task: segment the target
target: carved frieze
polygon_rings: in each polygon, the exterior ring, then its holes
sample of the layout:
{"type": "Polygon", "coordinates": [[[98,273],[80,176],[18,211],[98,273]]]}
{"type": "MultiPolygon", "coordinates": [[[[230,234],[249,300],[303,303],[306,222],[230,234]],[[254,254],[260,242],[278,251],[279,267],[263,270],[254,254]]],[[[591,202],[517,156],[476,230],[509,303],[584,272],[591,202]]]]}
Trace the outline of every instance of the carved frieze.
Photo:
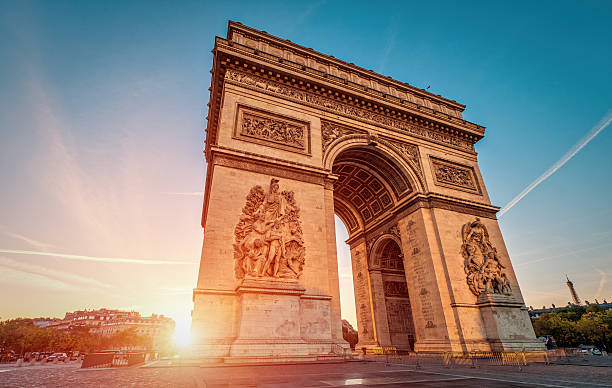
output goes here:
{"type": "Polygon", "coordinates": [[[481,194],[481,192],[473,167],[467,166],[433,157],[430,158],[434,180],[437,185],[470,192],[477,194],[481,194]]]}
{"type": "Polygon", "coordinates": [[[385,301],[387,312],[387,316],[389,324],[389,333],[396,333],[408,336],[414,338],[414,326],[412,316],[412,309],[409,300],[405,299],[388,299],[385,301]]]}
{"type": "Polygon", "coordinates": [[[309,153],[309,124],[301,121],[252,108],[238,105],[238,116],[235,134],[237,138],[288,150],[309,153]]]}
{"type": "Polygon", "coordinates": [[[324,154],[330,144],[337,139],[353,132],[347,128],[332,122],[321,120],[322,138],[322,150],[324,154]]]}
{"type": "Polygon", "coordinates": [[[413,168],[414,172],[418,175],[422,182],[424,182],[423,170],[422,168],[418,146],[409,143],[401,142],[393,142],[394,146],[399,149],[405,160],[407,160],[409,165],[413,168]]]}
{"type": "Polygon", "coordinates": [[[296,203],[293,191],[279,191],[278,179],[272,178],[267,192],[259,185],[252,187],[246,198],[246,203],[234,232],[235,242],[234,247],[235,269],[235,275],[238,280],[246,276],[259,277],[290,278],[296,279],[301,276],[305,259],[305,251],[300,218],[300,211],[296,203]]]}
{"type": "Polygon", "coordinates": [[[420,157],[418,149],[418,146],[412,144],[404,143],[395,143],[399,148],[404,156],[408,159],[416,170],[421,171],[421,166],[420,157]]]}
{"type": "Polygon", "coordinates": [[[401,297],[406,298],[409,296],[406,281],[384,281],[383,283],[384,293],[385,297],[401,297]]]}
{"type": "Polygon", "coordinates": [[[427,127],[420,125],[408,120],[404,120],[377,113],[367,109],[340,102],[332,98],[301,90],[292,86],[234,69],[228,69],[224,75],[227,82],[238,84],[270,93],[282,96],[287,99],[323,109],[371,124],[384,126],[410,135],[470,152],[474,151],[472,143],[459,137],[427,127]]]}
{"type": "Polygon", "coordinates": [[[509,294],[512,292],[504,267],[500,262],[496,248],[492,246],[487,229],[480,219],[476,217],[475,221],[466,223],[462,228],[462,235],[463,243],[461,249],[461,253],[464,259],[464,269],[468,286],[473,294],[477,296],[482,293],[509,294]]]}

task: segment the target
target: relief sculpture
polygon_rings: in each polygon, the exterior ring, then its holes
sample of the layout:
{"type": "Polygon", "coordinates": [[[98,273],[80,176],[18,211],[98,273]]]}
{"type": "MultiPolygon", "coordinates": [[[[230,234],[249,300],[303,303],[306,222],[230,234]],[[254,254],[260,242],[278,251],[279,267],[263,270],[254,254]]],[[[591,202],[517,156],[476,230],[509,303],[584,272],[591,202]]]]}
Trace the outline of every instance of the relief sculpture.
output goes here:
{"type": "Polygon", "coordinates": [[[305,251],[299,211],[292,191],[279,191],[278,179],[272,178],[267,192],[259,185],[253,187],[247,196],[240,220],[235,229],[234,255],[235,259],[235,277],[242,280],[245,276],[258,277],[291,278],[296,279],[301,276],[305,259],[305,251]]]}
{"type": "Polygon", "coordinates": [[[480,194],[480,189],[476,182],[475,174],[472,167],[458,164],[431,157],[432,168],[436,184],[444,186],[448,186],[452,188],[480,194]]]}
{"type": "Polygon", "coordinates": [[[464,265],[464,269],[467,276],[467,283],[473,294],[477,296],[482,293],[509,294],[512,292],[508,279],[504,271],[504,266],[500,263],[496,248],[490,243],[488,231],[478,217],[475,221],[466,223],[462,228],[463,244],[460,252],[465,260],[464,265]]]}
{"type": "Polygon", "coordinates": [[[300,125],[296,125],[285,121],[256,115],[246,111],[243,115],[242,128],[242,134],[244,135],[267,140],[300,148],[304,148],[305,142],[305,134],[304,127],[300,125]]]}
{"type": "Polygon", "coordinates": [[[327,121],[321,121],[322,137],[322,147],[323,153],[331,143],[335,140],[349,133],[349,131],[343,127],[327,121]]]}

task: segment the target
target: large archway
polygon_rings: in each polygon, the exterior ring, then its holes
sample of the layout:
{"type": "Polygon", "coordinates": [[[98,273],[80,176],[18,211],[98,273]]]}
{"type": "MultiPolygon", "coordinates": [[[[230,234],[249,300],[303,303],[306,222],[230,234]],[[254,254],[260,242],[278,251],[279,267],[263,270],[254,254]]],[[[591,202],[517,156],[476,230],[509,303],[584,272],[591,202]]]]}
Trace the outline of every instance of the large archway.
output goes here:
{"type": "Polygon", "coordinates": [[[395,211],[399,202],[415,193],[414,187],[419,187],[411,182],[406,167],[393,158],[399,157],[393,149],[382,150],[366,136],[352,139],[350,147],[344,147],[343,141],[335,144],[335,148],[345,148],[334,156],[332,171],[337,177],[334,187],[334,210],[347,228],[349,235],[347,242],[351,250],[351,256],[356,317],[360,341],[357,347],[364,348],[391,347],[403,350],[413,350],[415,342],[415,329],[404,267],[403,255],[395,211]],[[365,252],[359,248],[365,242],[365,252]]]}

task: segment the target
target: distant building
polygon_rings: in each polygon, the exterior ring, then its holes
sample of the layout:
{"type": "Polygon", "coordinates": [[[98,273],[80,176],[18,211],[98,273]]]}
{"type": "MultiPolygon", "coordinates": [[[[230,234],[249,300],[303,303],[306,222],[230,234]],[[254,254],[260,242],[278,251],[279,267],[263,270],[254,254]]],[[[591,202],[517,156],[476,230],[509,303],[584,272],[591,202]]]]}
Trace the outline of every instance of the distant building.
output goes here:
{"type": "MultiPolygon", "coordinates": [[[[528,310],[530,318],[535,319],[539,318],[542,314],[551,313],[556,313],[565,311],[570,308],[578,305],[568,302],[567,306],[557,307],[553,304],[549,307],[544,306],[540,309],[534,309],[531,305],[528,310]]],[[[596,305],[602,308],[607,310],[612,309],[612,303],[610,303],[606,300],[603,301],[603,303],[598,303],[596,299],[595,303],[590,303],[586,300],[584,305],[580,307],[587,307],[592,305],[596,305]]]]}
{"type": "Polygon", "coordinates": [[[581,305],[581,302],[576,292],[573,284],[569,279],[567,275],[566,276],[567,281],[566,283],[570,291],[570,293],[572,300],[575,305],[581,305]]]}
{"type": "MultiPolygon", "coordinates": [[[[570,295],[572,299],[572,302],[568,302],[567,306],[557,308],[553,303],[550,308],[543,306],[542,309],[535,309],[530,306],[528,311],[531,318],[535,319],[539,318],[542,314],[554,312],[561,312],[566,310],[574,306],[581,306],[582,304],[575,289],[573,282],[566,276],[566,284],[570,291],[570,295]]],[[[594,305],[597,305],[605,309],[612,309],[612,303],[608,303],[608,301],[604,299],[603,303],[599,303],[596,298],[594,305]]],[[[585,306],[589,306],[592,304],[585,300],[585,306]]]]}
{"type": "Polygon", "coordinates": [[[175,323],[173,319],[162,315],[154,314],[148,317],[142,317],[139,312],[131,311],[112,310],[103,308],[96,310],[80,310],[66,313],[64,319],[54,318],[45,323],[41,317],[40,324],[34,323],[41,327],[46,327],[57,330],[67,330],[82,327],[88,327],[90,332],[106,337],[110,337],[116,333],[133,327],[138,335],[153,337],[155,344],[158,340],[171,336],[174,331],[175,323]]]}
{"type": "Polygon", "coordinates": [[[63,320],[59,318],[40,317],[38,318],[34,318],[32,323],[36,326],[43,328],[48,326],[59,322],[63,320]]]}

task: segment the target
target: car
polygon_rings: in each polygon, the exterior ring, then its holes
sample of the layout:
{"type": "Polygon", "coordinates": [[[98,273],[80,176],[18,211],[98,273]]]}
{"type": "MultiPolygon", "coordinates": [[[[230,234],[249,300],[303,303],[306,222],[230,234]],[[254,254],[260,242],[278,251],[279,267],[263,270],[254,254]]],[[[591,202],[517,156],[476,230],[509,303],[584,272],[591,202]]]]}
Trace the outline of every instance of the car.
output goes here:
{"type": "Polygon", "coordinates": [[[47,358],[47,362],[58,361],[66,361],[68,357],[66,353],[55,353],[53,354],[47,358]]]}
{"type": "Polygon", "coordinates": [[[596,347],[592,345],[579,345],[579,352],[586,355],[594,355],[601,356],[602,352],[596,347]]]}

